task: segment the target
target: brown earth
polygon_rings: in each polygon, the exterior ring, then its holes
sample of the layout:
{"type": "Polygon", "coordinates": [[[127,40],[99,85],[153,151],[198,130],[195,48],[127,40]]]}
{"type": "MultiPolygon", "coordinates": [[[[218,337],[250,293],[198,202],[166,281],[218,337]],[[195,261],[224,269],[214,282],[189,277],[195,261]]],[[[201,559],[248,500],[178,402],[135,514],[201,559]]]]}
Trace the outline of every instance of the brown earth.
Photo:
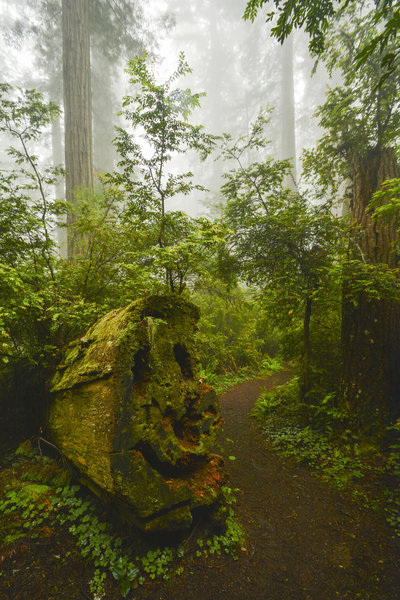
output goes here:
{"type": "MultiPolygon", "coordinates": [[[[269,378],[241,384],[226,394],[220,401],[225,422],[221,443],[236,460],[226,462],[230,487],[239,489],[236,513],[247,537],[236,561],[228,556],[214,556],[208,559],[192,559],[194,553],[188,552],[183,560],[184,573],[167,581],[138,587],[128,595],[131,600],[388,600],[400,600],[400,541],[384,520],[384,516],[359,506],[343,493],[331,488],[316,478],[306,469],[278,456],[266,442],[248,415],[261,388],[280,384],[288,375],[280,374],[269,378]]],[[[56,557],[72,549],[69,537],[51,536],[49,531],[48,541],[43,545],[20,547],[13,556],[0,555],[4,559],[0,569],[4,578],[0,582],[0,600],[78,600],[90,597],[86,582],[93,572],[72,552],[70,563],[63,565],[56,557]]],[[[116,587],[110,583],[104,600],[116,600],[119,596],[116,587]]],[[[188,548],[198,533],[193,532],[188,548]]]]}

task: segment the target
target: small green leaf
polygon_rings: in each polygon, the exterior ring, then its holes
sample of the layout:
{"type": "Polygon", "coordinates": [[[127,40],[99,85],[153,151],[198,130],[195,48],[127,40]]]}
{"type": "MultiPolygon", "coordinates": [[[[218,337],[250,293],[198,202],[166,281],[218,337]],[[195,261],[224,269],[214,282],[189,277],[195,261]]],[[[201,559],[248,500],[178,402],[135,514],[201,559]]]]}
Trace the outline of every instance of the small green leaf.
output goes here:
{"type": "Polygon", "coordinates": [[[124,599],[128,594],[131,588],[131,586],[129,580],[126,579],[121,582],[120,591],[121,594],[124,599]]]}

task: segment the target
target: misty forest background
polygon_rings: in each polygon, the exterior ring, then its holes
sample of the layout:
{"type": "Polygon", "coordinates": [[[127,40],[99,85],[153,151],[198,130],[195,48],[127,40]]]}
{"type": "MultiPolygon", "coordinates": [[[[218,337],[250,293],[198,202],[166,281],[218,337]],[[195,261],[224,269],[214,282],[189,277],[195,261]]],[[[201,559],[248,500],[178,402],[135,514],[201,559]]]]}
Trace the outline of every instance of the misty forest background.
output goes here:
{"type": "MultiPolygon", "coordinates": [[[[15,446],[41,428],[48,401],[47,386],[64,348],[104,314],[142,296],[157,293],[181,294],[202,308],[197,338],[202,376],[219,390],[238,381],[283,368],[292,370],[293,378],[275,393],[261,395],[254,412],[274,440],[294,454],[319,447],[318,461],[310,451],[307,459],[330,471],[341,485],[362,477],[364,459],[399,476],[400,350],[398,261],[400,190],[399,150],[400,107],[396,2],[346,2],[322,15],[315,2],[294,3],[294,21],[310,27],[292,30],[282,45],[278,40],[288,22],[265,21],[272,7],[254,0],[247,5],[241,0],[205,0],[201,2],[104,0],[55,1],[1,0],[0,91],[0,373],[3,402],[19,426],[7,429],[1,447],[15,446]],[[328,442],[336,446],[335,464],[324,455],[328,442]]],[[[399,525],[398,500],[393,500],[392,520],[399,525]]]]}
{"type": "MultiPolygon", "coordinates": [[[[40,456],[26,443],[17,452],[36,469],[40,482],[48,483],[43,474],[44,447],[56,452],[46,430],[49,384],[66,346],[104,314],[143,296],[162,293],[187,298],[202,309],[197,338],[201,377],[220,392],[240,381],[286,370],[289,382],[259,396],[252,414],[277,450],[307,464],[334,485],[348,489],[356,500],[373,509],[383,508],[390,524],[400,535],[400,501],[397,493],[400,475],[400,307],[399,300],[400,134],[399,2],[374,1],[268,3],[263,0],[171,1],[87,0],[0,0],[1,43],[0,48],[0,353],[1,455],[13,450],[26,439],[37,440],[40,456]]],[[[95,597],[103,595],[107,564],[125,596],[140,572],[116,550],[100,525],[85,513],[75,489],[66,486],[60,497],[80,523],[82,553],[88,553],[86,530],[100,530],[93,539],[96,571],[88,584],[95,597]]],[[[28,462],[2,474],[16,488],[0,498],[5,517],[9,548],[44,520],[36,496],[27,498],[18,486],[28,462]]],[[[227,488],[228,532],[209,543],[230,552],[243,538],[232,514],[232,491],[227,488]]],[[[142,560],[152,579],[173,559],[172,551],[159,550],[142,560]]]]}
{"type": "Polygon", "coordinates": [[[353,419],[365,432],[378,435],[399,416],[398,242],[397,207],[399,100],[396,37],[373,43],[390,16],[369,2],[347,2],[330,21],[322,40],[295,29],[282,45],[272,36],[267,7],[250,2],[246,21],[242,2],[202,2],[200,7],[176,2],[119,2],[2,2],[1,95],[1,360],[6,369],[31,368],[48,376],[66,344],[81,334],[101,315],[144,294],[166,291],[187,295],[203,308],[198,338],[202,371],[212,384],[216,376],[249,374],[267,366],[273,356],[292,363],[298,375],[299,398],[303,403],[337,410],[341,419],[353,419]]]}

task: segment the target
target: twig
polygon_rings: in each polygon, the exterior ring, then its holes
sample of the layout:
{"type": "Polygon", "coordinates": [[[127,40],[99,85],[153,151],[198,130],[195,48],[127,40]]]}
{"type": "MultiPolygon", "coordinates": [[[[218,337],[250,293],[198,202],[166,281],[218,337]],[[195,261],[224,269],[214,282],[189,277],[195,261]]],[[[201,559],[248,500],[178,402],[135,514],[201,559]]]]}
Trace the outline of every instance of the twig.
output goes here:
{"type": "Polygon", "coordinates": [[[188,538],[185,541],[183,545],[184,548],[186,548],[189,542],[192,538],[194,535],[194,534],[198,528],[200,524],[200,520],[195,526],[192,531],[188,538]]]}
{"type": "Polygon", "coordinates": [[[38,446],[40,454],[41,459],[43,455],[43,454],[40,441],[41,442],[43,442],[47,444],[59,452],[62,458],[63,462],[64,465],[65,463],[65,458],[63,454],[59,448],[44,438],[40,435],[38,437],[38,446]]]}

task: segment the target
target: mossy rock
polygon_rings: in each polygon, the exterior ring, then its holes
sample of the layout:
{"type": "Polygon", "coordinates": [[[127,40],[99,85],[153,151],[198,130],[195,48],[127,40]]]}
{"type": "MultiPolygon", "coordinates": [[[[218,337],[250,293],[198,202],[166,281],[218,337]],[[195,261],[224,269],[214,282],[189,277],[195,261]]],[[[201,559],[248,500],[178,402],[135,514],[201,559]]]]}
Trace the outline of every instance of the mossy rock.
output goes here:
{"type": "Polygon", "coordinates": [[[211,505],[219,498],[222,479],[221,459],[208,455],[215,441],[215,432],[221,421],[216,394],[212,389],[199,383],[198,366],[194,337],[199,316],[197,306],[174,296],[152,296],[107,314],[88,330],[87,334],[69,346],[52,382],[54,401],[50,409],[49,426],[55,443],[79,470],[90,485],[129,507],[134,522],[144,530],[174,530],[190,526],[192,509],[202,505],[211,505]]]}

